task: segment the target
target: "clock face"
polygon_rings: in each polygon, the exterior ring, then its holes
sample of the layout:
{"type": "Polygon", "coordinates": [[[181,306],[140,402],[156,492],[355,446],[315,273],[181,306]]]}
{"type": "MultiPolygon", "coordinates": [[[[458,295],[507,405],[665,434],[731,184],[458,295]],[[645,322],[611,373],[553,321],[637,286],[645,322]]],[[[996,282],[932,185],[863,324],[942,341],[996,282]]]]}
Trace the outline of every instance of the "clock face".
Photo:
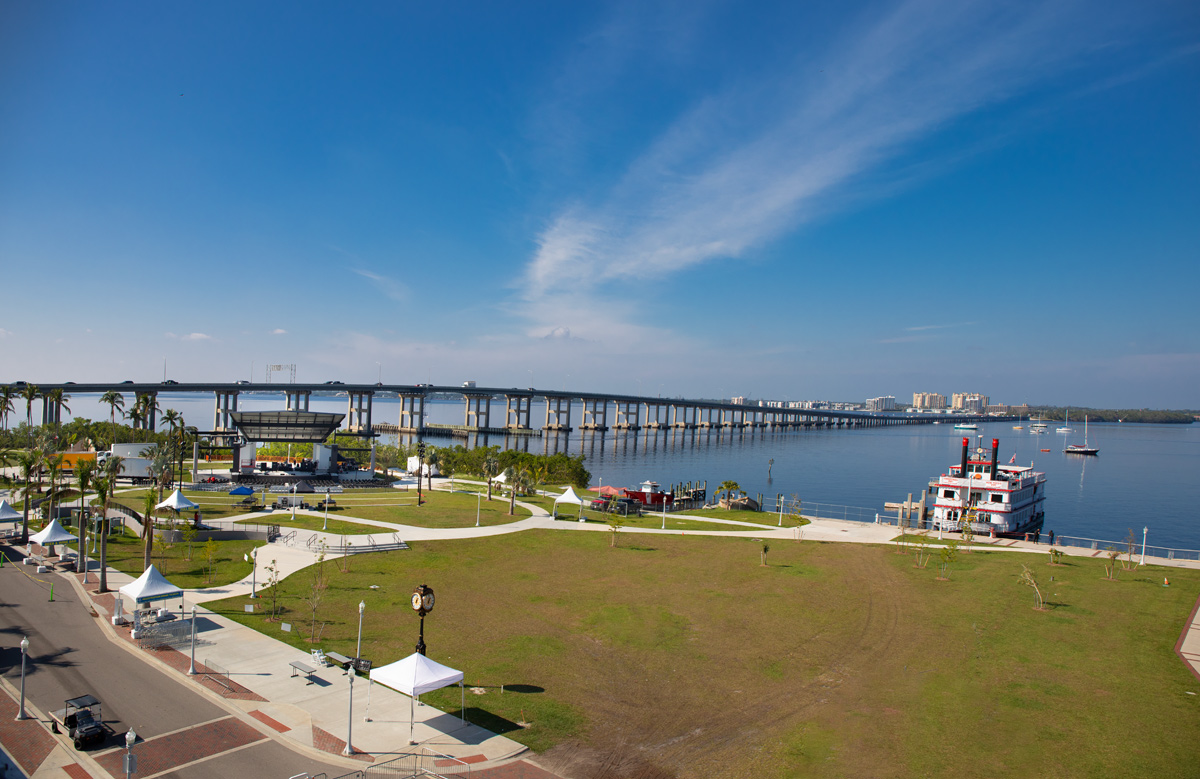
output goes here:
{"type": "Polygon", "coordinates": [[[423,604],[422,601],[422,597],[420,593],[414,592],[411,601],[413,610],[420,610],[423,604]]]}
{"type": "Polygon", "coordinates": [[[426,611],[432,611],[434,604],[434,594],[431,592],[427,592],[422,599],[422,603],[426,611]]]}

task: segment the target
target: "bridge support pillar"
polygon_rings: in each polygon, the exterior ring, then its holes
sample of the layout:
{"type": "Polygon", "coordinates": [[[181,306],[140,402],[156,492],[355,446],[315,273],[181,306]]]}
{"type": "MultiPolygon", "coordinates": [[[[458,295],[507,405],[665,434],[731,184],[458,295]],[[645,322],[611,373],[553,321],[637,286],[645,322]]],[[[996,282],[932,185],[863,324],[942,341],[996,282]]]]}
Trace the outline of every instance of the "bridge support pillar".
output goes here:
{"type": "Polygon", "coordinates": [[[608,400],[604,399],[585,400],[583,402],[583,421],[580,426],[581,429],[588,430],[604,431],[608,430],[607,420],[608,400]]]}
{"type": "Polygon", "coordinates": [[[304,411],[306,412],[310,410],[310,402],[311,392],[305,391],[289,390],[285,391],[286,405],[286,410],[291,411],[304,411]]]}
{"type": "Polygon", "coordinates": [[[506,403],[506,411],[505,428],[524,430],[530,428],[530,421],[532,396],[525,394],[519,395],[505,395],[506,403]]]}
{"type": "Polygon", "coordinates": [[[468,427],[490,428],[490,395],[475,395],[465,394],[464,397],[466,406],[464,420],[464,425],[468,427]]]}
{"type": "Polygon", "coordinates": [[[636,430],[640,429],[639,418],[639,403],[636,401],[616,401],[616,420],[615,429],[624,430],[636,430]]]}
{"type": "Polygon", "coordinates": [[[348,432],[372,434],[372,419],[373,391],[350,391],[349,396],[349,401],[347,418],[348,432]]]}
{"type": "Polygon", "coordinates": [[[546,417],[543,429],[557,431],[572,431],[570,420],[571,414],[572,399],[559,396],[546,398],[546,417]]]}
{"type": "Polygon", "coordinates": [[[421,394],[404,394],[400,395],[401,407],[399,422],[399,429],[404,432],[412,432],[419,433],[424,429],[425,406],[425,395],[421,394]]]}

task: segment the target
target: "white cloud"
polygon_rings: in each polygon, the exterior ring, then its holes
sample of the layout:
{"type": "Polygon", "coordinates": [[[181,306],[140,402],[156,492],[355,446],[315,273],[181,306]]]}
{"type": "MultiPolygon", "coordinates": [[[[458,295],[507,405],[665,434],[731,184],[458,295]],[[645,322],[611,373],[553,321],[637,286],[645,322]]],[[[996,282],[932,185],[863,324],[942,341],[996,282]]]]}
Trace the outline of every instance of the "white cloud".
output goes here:
{"type": "Polygon", "coordinates": [[[7,338],[15,334],[13,332],[3,328],[0,328],[0,338],[7,338]]]}
{"type": "Polygon", "coordinates": [[[277,328],[273,330],[272,329],[271,334],[274,335],[283,335],[288,334],[288,330],[281,328],[277,328]]]}
{"type": "Polygon", "coordinates": [[[213,337],[207,334],[196,332],[190,333],[183,335],[178,335],[172,332],[168,332],[164,335],[170,339],[186,341],[203,341],[214,340],[213,337]]]}
{"type": "Polygon", "coordinates": [[[404,284],[388,277],[370,271],[354,268],[353,272],[371,281],[374,287],[390,299],[402,302],[407,300],[409,296],[409,290],[404,284]]]}
{"type": "Polygon", "coordinates": [[[851,31],[821,56],[809,51],[764,79],[734,83],[695,102],[628,163],[618,181],[599,195],[579,196],[562,206],[541,231],[524,276],[522,313],[544,332],[563,328],[583,338],[613,337],[613,312],[576,291],[580,286],[664,278],[701,263],[743,256],[811,220],[844,208],[880,186],[867,180],[878,176],[916,142],[927,141],[967,114],[1002,102],[1044,80],[1059,76],[1088,53],[1096,31],[1068,0],[1026,7],[992,6],[936,0],[904,1],[865,28],[851,31]],[[556,301],[561,318],[549,318],[546,302],[556,301]]]}

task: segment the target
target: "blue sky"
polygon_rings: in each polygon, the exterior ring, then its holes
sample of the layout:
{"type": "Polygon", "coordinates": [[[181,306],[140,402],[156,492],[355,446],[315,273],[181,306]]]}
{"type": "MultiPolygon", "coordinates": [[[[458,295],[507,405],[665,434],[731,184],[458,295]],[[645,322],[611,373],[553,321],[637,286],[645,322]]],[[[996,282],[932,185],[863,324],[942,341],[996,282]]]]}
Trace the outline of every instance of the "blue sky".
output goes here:
{"type": "Polygon", "coordinates": [[[300,381],[462,382],[692,396],[853,399],[918,391],[981,391],[999,402],[1200,408],[1200,319],[1195,302],[1200,278],[1200,12],[1193,2],[1089,3],[972,3],[920,0],[882,3],[236,3],[0,3],[0,381],[161,380],[217,380],[262,379],[265,363],[297,363],[300,381]]]}

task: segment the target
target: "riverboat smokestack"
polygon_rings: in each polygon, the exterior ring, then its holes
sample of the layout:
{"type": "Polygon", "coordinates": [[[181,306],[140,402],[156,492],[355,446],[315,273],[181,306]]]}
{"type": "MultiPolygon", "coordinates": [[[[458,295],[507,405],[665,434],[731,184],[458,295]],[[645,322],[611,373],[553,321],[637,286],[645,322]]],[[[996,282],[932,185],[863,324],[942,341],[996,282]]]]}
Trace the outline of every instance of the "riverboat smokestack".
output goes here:
{"type": "Polygon", "coordinates": [[[968,478],[967,470],[969,445],[969,438],[965,437],[963,439],[961,462],[960,478],[968,478]]]}
{"type": "Polygon", "coordinates": [[[998,467],[998,439],[993,438],[992,441],[992,453],[990,469],[990,479],[994,481],[996,479],[998,467]]]}

